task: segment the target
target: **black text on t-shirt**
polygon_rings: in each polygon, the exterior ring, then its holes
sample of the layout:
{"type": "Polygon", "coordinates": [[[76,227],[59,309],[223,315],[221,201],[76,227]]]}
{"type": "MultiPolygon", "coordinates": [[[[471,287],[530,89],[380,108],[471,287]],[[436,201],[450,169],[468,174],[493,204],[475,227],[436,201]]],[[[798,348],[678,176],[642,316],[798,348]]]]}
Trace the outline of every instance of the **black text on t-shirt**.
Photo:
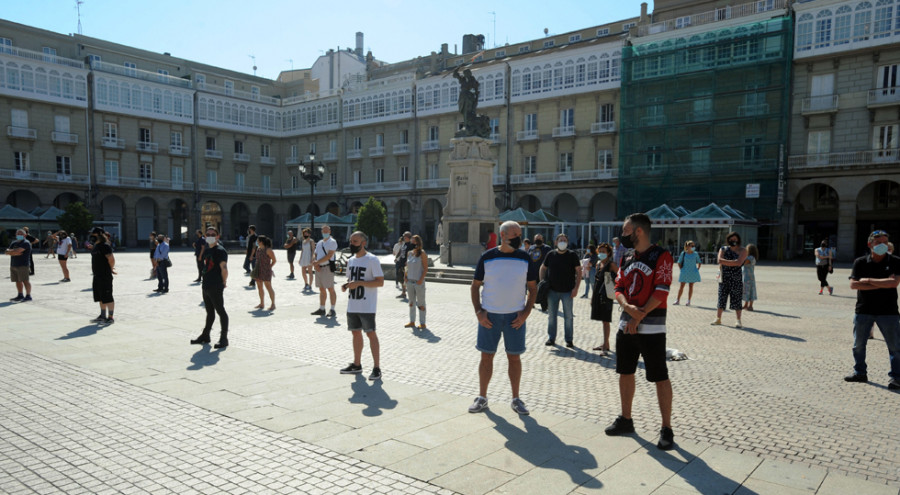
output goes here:
{"type": "MultiPolygon", "coordinates": [[[[349,281],[360,281],[364,280],[366,272],[366,267],[362,266],[353,266],[349,268],[349,281]]],[[[348,289],[350,299],[359,300],[364,299],[365,293],[365,287],[359,286],[353,289],[348,289]]]]}

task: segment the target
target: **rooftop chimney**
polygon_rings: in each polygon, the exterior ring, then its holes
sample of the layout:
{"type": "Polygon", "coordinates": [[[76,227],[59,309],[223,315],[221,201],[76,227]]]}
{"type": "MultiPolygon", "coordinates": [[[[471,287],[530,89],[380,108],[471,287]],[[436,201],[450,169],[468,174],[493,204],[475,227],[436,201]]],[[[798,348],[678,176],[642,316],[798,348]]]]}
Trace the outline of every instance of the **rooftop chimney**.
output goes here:
{"type": "Polygon", "coordinates": [[[648,20],[648,5],[646,2],[642,2],[641,5],[640,18],[640,22],[641,24],[645,24],[648,20]]]}
{"type": "Polygon", "coordinates": [[[356,32],[356,47],[355,52],[357,56],[361,58],[363,57],[364,35],[362,32],[356,32]]]}

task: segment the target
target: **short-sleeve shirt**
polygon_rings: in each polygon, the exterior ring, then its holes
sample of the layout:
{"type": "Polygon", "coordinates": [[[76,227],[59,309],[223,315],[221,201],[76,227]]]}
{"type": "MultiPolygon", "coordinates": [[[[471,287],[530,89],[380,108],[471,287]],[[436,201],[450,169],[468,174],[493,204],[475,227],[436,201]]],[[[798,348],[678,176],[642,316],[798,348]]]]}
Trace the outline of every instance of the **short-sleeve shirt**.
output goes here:
{"type": "Polygon", "coordinates": [[[167,242],[162,242],[157,245],[156,250],[154,254],[154,259],[160,260],[167,259],[169,255],[169,246],[167,242]]]}
{"type": "MultiPolygon", "coordinates": [[[[337,241],[332,236],[327,239],[323,239],[318,241],[316,246],[316,250],[313,258],[313,262],[317,262],[316,260],[323,258],[327,255],[329,251],[336,251],[338,247],[337,241]]],[[[333,256],[330,260],[318,262],[320,265],[324,265],[333,260],[333,256]]]]}
{"type": "Polygon", "coordinates": [[[254,247],[256,247],[258,237],[256,233],[252,234],[247,238],[247,242],[246,253],[249,256],[253,251],[254,247]]]}
{"type": "Polygon", "coordinates": [[[830,253],[830,249],[820,247],[815,249],[815,254],[817,255],[815,261],[816,265],[821,266],[828,265],[830,261],[827,257],[830,253]],[[823,257],[825,259],[820,259],[819,257],[823,257]]]}
{"type": "Polygon", "coordinates": [[[112,249],[109,244],[104,242],[105,243],[95,243],[91,251],[92,259],[92,271],[95,279],[111,279],[113,276],[112,271],[107,256],[113,253],[112,249]]]}
{"type": "Polygon", "coordinates": [[[195,240],[194,245],[194,252],[195,256],[199,256],[203,248],[203,247],[207,245],[205,238],[201,237],[200,237],[195,240]]]}
{"type": "Polygon", "coordinates": [[[540,246],[534,245],[528,251],[530,262],[529,268],[532,273],[528,274],[533,277],[533,280],[537,280],[538,278],[540,268],[544,261],[547,255],[552,249],[544,243],[540,246]]]}
{"type": "MultiPolygon", "coordinates": [[[[661,247],[653,245],[643,253],[634,252],[625,258],[619,269],[615,285],[616,296],[621,294],[625,296],[627,303],[640,307],[645,306],[652,296],[662,302],[645,317],[638,327],[638,334],[658,334],[666,332],[666,302],[672,280],[673,260],[671,253],[661,247]]],[[[622,311],[619,328],[623,330],[627,323],[632,318],[627,312],[622,311]]]]}
{"type": "Polygon", "coordinates": [[[224,247],[217,242],[215,245],[206,249],[201,258],[203,266],[204,275],[202,279],[202,286],[206,288],[222,288],[224,285],[221,268],[221,262],[227,262],[228,254],[224,247]]]}
{"type": "Polygon", "coordinates": [[[482,282],[483,286],[481,293],[482,306],[487,312],[502,314],[508,314],[521,311],[525,308],[527,291],[527,282],[537,280],[536,273],[528,268],[531,260],[528,254],[518,249],[508,253],[502,252],[498,247],[484,252],[479,260],[475,270],[474,279],[482,282]]]}
{"type": "Polygon", "coordinates": [[[555,250],[547,255],[543,263],[548,269],[548,279],[551,290],[555,292],[570,292],[575,288],[576,282],[576,276],[575,269],[580,267],[580,262],[576,253],[569,250],[562,252],[555,250]]]}
{"type": "Polygon", "coordinates": [[[401,243],[400,247],[397,261],[397,265],[406,266],[408,253],[416,247],[411,241],[407,243],[401,243]]]}
{"type": "Polygon", "coordinates": [[[59,240],[57,247],[57,255],[67,255],[71,244],[71,240],[67,237],[66,237],[59,240]]]}
{"type": "MultiPolygon", "coordinates": [[[[374,255],[368,252],[362,256],[352,256],[348,262],[347,274],[348,282],[357,281],[371,281],[384,276],[381,266],[380,260],[374,255]]],[[[360,286],[353,289],[348,289],[348,298],[347,313],[361,313],[372,314],[376,313],[377,301],[377,288],[360,286]]]]}
{"type": "Polygon", "coordinates": [[[297,250],[299,245],[299,239],[296,237],[291,237],[287,239],[286,243],[288,246],[287,251],[290,253],[296,253],[297,250]]]}
{"type": "Polygon", "coordinates": [[[25,250],[21,255],[15,256],[10,256],[10,267],[26,267],[30,266],[30,258],[32,251],[32,245],[26,240],[19,241],[15,239],[8,247],[12,250],[21,248],[25,250]]]}
{"type": "MultiPolygon", "coordinates": [[[[857,290],[856,314],[875,315],[898,315],[898,292],[896,288],[882,288],[870,290],[857,290]]],[[[875,262],[871,254],[855,259],[849,279],[858,281],[864,278],[870,278],[879,279],[888,278],[892,275],[900,276],[900,257],[887,255],[879,262],[875,262]]]]}

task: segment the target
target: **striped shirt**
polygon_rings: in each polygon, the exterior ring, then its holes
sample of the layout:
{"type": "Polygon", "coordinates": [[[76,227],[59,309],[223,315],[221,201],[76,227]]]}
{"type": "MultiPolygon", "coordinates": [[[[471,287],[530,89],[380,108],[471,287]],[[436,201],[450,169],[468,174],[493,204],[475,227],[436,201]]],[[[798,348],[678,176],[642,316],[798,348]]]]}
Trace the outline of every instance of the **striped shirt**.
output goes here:
{"type": "MultiPolygon", "coordinates": [[[[655,334],[666,333],[666,302],[672,280],[673,259],[671,254],[658,246],[652,246],[643,253],[635,252],[624,259],[617,276],[615,290],[617,295],[621,294],[625,296],[627,302],[640,308],[647,304],[651,297],[661,301],[657,307],[644,317],[638,327],[638,334],[655,334]]],[[[624,310],[621,314],[619,328],[624,330],[627,324],[633,318],[624,310]]]]}
{"type": "Polygon", "coordinates": [[[474,279],[482,282],[483,286],[481,294],[482,306],[489,313],[506,314],[515,313],[524,309],[526,304],[527,288],[527,283],[536,280],[535,274],[529,270],[530,258],[528,254],[518,249],[508,253],[503,252],[498,248],[493,248],[484,252],[479,260],[475,270],[474,279]]]}

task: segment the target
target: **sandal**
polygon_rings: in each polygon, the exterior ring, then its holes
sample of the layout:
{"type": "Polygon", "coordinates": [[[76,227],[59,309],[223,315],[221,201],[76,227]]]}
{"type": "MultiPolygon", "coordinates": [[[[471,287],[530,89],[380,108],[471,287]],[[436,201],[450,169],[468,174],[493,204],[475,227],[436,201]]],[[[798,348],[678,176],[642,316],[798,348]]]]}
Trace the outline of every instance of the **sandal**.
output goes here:
{"type": "Polygon", "coordinates": [[[256,309],[263,309],[264,307],[263,303],[258,305],[253,308],[256,309]]]}
{"type": "Polygon", "coordinates": [[[416,326],[417,325],[413,322],[409,322],[408,324],[404,325],[404,328],[415,328],[416,326]]]}
{"type": "Polygon", "coordinates": [[[268,311],[274,311],[276,309],[275,305],[271,305],[268,309],[268,311]]]}

